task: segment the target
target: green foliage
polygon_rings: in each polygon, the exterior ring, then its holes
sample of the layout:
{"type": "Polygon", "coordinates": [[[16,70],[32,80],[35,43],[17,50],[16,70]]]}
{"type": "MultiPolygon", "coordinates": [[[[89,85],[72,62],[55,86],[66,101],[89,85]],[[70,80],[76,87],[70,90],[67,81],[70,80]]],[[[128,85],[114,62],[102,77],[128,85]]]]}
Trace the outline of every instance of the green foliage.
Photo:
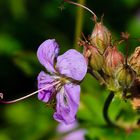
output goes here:
{"type": "Polygon", "coordinates": [[[137,17],[135,17],[131,19],[130,20],[128,23],[128,29],[131,34],[132,38],[133,36],[139,38],[140,30],[140,19],[138,15],[137,17]]]}
{"type": "Polygon", "coordinates": [[[139,0],[123,0],[122,3],[123,3],[129,8],[135,7],[138,3],[139,5],[139,0]]]}
{"type": "MultiPolygon", "coordinates": [[[[0,15],[1,19],[0,26],[0,58],[2,63],[0,65],[1,69],[0,91],[6,93],[4,98],[9,99],[13,97],[18,97],[26,91],[32,91],[36,90],[36,81],[38,73],[42,70],[36,56],[36,51],[38,47],[45,39],[54,38],[58,41],[61,47],[61,53],[71,48],[75,45],[75,22],[78,18],[75,11],[76,7],[66,4],[65,10],[62,11],[59,9],[61,1],[57,0],[47,1],[32,0],[28,1],[24,0],[0,0],[0,7],[1,11],[0,15]],[[11,73],[11,69],[15,72],[13,76],[11,73]],[[6,67],[6,71],[1,70],[6,67]],[[19,96],[19,90],[21,93],[19,96]],[[7,76],[7,71],[9,71],[7,76]]],[[[107,126],[102,113],[105,100],[109,93],[96,82],[88,73],[82,84],[81,91],[81,101],[78,113],[77,114],[77,118],[79,122],[79,127],[87,130],[86,140],[139,140],[140,136],[140,129],[131,129],[132,127],[140,117],[132,108],[130,102],[126,102],[122,100],[116,95],[115,99],[113,100],[109,109],[109,115],[112,121],[127,127],[128,129],[112,127],[107,126]]],[[[25,101],[11,105],[0,105],[0,113],[1,111],[0,119],[1,123],[0,128],[0,140],[58,140],[58,134],[56,131],[57,123],[52,119],[53,110],[48,108],[41,102],[37,100],[36,96],[25,101]]],[[[138,11],[139,0],[109,1],[101,1],[103,0],[94,1],[86,0],[86,5],[92,9],[100,17],[102,13],[105,13],[104,19],[104,23],[107,23],[108,27],[113,31],[115,35],[119,36],[120,32],[125,30],[130,32],[132,37],[139,37],[140,33],[140,19],[138,11]]],[[[92,32],[93,21],[89,20],[91,15],[86,12],[81,15],[79,15],[84,17],[82,32],[87,36],[92,32]]],[[[140,43],[135,41],[131,43],[131,47],[130,50],[136,47],[140,43]]],[[[124,44],[120,48],[123,52],[125,47],[124,44]]]]}
{"type": "Polygon", "coordinates": [[[26,16],[28,15],[26,15],[27,13],[26,14],[27,10],[26,12],[25,0],[17,0],[19,1],[15,0],[9,0],[7,1],[8,3],[9,8],[11,12],[11,13],[15,19],[18,18],[16,19],[21,18],[22,18],[26,16]]]}
{"type": "Polygon", "coordinates": [[[17,66],[18,67],[22,70],[25,74],[30,76],[35,74],[37,72],[38,68],[38,61],[36,55],[32,52],[22,52],[24,51],[20,52],[16,53],[16,54],[13,59],[14,62],[17,66]]]}
{"type": "Polygon", "coordinates": [[[14,54],[22,49],[22,47],[19,41],[14,38],[11,36],[7,34],[1,34],[0,37],[0,55],[6,55],[10,56],[14,54]]]}

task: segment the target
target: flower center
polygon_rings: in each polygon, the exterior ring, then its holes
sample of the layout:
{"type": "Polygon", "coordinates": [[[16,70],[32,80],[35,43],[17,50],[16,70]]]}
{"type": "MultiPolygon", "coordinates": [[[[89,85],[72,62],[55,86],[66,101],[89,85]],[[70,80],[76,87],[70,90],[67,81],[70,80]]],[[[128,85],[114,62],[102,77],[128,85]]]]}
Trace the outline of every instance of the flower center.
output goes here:
{"type": "Polygon", "coordinates": [[[70,80],[65,77],[60,77],[60,83],[63,85],[67,83],[70,83],[70,80]]]}

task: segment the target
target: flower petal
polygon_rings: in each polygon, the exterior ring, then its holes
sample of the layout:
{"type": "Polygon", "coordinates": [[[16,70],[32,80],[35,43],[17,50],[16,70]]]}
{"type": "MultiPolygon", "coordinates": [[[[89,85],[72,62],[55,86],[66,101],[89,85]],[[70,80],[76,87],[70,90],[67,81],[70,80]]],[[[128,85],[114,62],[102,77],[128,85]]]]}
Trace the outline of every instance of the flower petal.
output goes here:
{"type": "Polygon", "coordinates": [[[65,133],[70,131],[78,127],[78,125],[77,121],[74,121],[74,122],[70,124],[60,123],[59,124],[57,128],[57,132],[61,133],[65,133]]]}
{"type": "Polygon", "coordinates": [[[54,81],[54,78],[51,76],[42,71],[42,72],[39,73],[38,78],[38,89],[41,89],[48,85],[49,85],[51,86],[51,87],[47,89],[45,89],[39,92],[38,95],[38,99],[44,102],[48,102],[52,95],[55,91],[55,88],[53,86],[52,87],[51,85],[54,81]]]}
{"type": "Polygon", "coordinates": [[[63,136],[65,137],[61,140],[85,140],[85,137],[86,131],[82,129],[81,129],[74,131],[70,133],[67,134],[69,135],[63,136]]]}
{"type": "Polygon", "coordinates": [[[54,65],[54,60],[57,56],[59,51],[59,46],[55,40],[56,39],[49,39],[45,41],[39,46],[39,47],[37,51],[37,56],[40,63],[46,68],[48,72],[55,72],[54,65]]]}
{"type": "Polygon", "coordinates": [[[78,109],[79,102],[80,96],[80,87],[79,85],[69,84],[65,84],[61,89],[59,93],[57,93],[56,100],[57,98],[56,112],[54,114],[54,119],[58,121],[58,122],[62,122],[66,124],[70,124],[74,122],[75,120],[75,116],[78,109]]]}
{"type": "Polygon", "coordinates": [[[67,76],[76,80],[80,80],[79,81],[83,79],[87,71],[87,66],[86,61],[83,55],[81,54],[77,51],[73,49],[72,49],[68,51],[63,54],[64,55],[58,56],[57,61],[56,68],[59,72],[59,73],[67,76]]]}
{"type": "Polygon", "coordinates": [[[85,137],[86,131],[87,130],[82,129],[78,129],[77,131],[78,125],[79,124],[75,121],[74,123],[68,125],[63,123],[60,123],[57,128],[57,132],[63,135],[63,134],[67,134],[63,136],[62,139],[63,140],[85,140],[84,135],[85,137]]]}

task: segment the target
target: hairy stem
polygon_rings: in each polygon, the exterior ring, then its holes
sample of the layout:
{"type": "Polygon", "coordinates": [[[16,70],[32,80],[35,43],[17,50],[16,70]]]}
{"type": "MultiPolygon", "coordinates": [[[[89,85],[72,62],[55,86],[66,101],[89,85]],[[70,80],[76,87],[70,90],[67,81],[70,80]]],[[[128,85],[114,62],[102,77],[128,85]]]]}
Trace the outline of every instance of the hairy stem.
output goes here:
{"type": "Polygon", "coordinates": [[[105,85],[105,81],[100,74],[96,71],[94,71],[90,68],[88,68],[88,73],[90,73],[96,80],[100,82],[101,85],[105,85]]]}

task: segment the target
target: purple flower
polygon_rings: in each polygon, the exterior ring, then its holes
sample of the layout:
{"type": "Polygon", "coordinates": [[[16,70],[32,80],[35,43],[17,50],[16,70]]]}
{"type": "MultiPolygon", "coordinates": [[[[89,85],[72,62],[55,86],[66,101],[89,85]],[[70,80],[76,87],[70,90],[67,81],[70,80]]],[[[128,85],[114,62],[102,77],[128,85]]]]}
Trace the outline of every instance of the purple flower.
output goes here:
{"type": "Polygon", "coordinates": [[[41,89],[48,85],[52,85],[52,86],[43,90],[39,92],[38,96],[39,100],[40,100],[48,104],[53,106],[56,110],[53,116],[56,121],[60,122],[64,122],[65,124],[69,124],[75,121],[75,116],[78,108],[80,95],[80,88],[79,83],[84,77],[87,71],[87,67],[85,59],[82,54],[73,49],[71,49],[66,52],[62,55],[58,56],[59,50],[59,46],[55,40],[56,39],[49,39],[42,43],[38,49],[37,54],[39,60],[41,64],[45,67],[49,74],[46,73],[42,71],[39,75],[38,78],[38,89],[41,89]],[[56,83],[55,85],[53,84],[56,83]]]}
{"type": "Polygon", "coordinates": [[[64,140],[85,140],[84,135],[86,134],[86,130],[82,129],[75,129],[78,127],[78,123],[75,121],[74,123],[67,125],[66,125],[62,123],[59,124],[57,128],[57,132],[61,133],[62,134],[69,133],[67,134],[61,139],[64,140]]]}

